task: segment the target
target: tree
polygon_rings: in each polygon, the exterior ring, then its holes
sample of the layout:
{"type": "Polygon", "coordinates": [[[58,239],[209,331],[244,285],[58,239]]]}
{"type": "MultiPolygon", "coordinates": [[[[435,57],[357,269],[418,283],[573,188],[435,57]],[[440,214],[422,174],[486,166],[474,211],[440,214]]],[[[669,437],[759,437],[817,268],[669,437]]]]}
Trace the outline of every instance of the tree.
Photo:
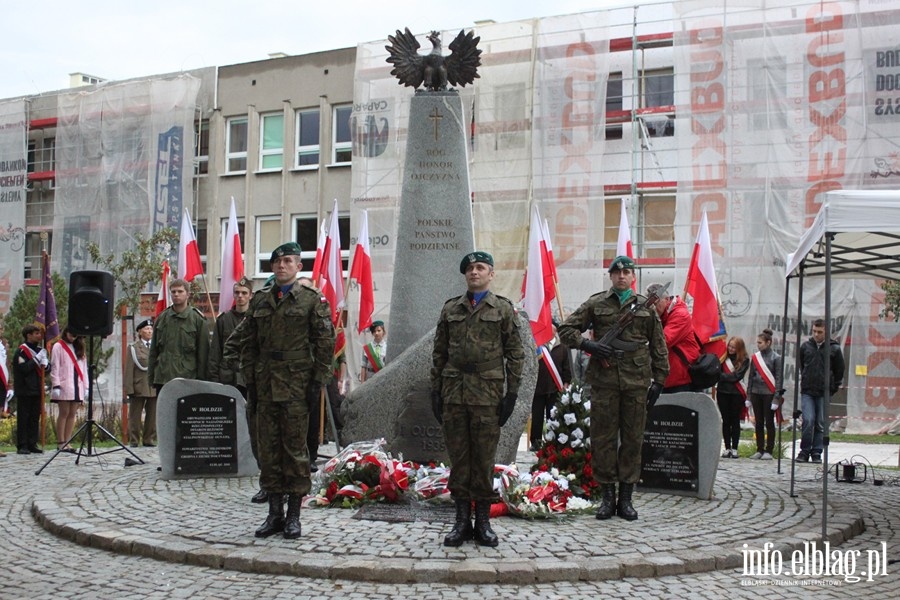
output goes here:
{"type": "Polygon", "coordinates": [[[149,284],[160,280],[163,260],[168,259],[173,245],[177,244],[178,232],[173,228],[169,227],[160,230],[149,237],[139,234],[135,235],[135,245],[122,253],[103,255],[95,242],[88,242],[88,251],[93,261],[110,272],[120,287],[119,297],[115,306],[117,314],[122,315],[123,307],[133,314],[140,312],[141,294],[149,284]]]}
{"type": "MultiPolygon", "coordinates": [[[[3,319],[6,339],[10,348],[17,348],[22,342],[21,332],[24,326],[34,323],[40,290],[40,286],[25,286],[15,296],[8,312],[3,319]]],[[[58,319],[61,332],[68,320],[68,288],[67,281],[57,273],[51,273],[58,319]]]]}
{"type": "Polygon", "coordinates": [[[892,319],[895,321],[900,321],[900,281],[894,280],[891,280],[882,282],[882,289],[886,292],[884,308],[880,313],[881,318],[892,319]]]}

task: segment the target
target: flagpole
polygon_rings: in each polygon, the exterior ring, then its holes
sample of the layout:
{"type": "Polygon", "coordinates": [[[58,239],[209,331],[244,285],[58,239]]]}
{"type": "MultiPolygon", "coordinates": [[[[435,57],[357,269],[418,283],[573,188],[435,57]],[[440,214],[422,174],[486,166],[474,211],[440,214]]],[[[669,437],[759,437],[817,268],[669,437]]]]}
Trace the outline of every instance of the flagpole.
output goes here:
{"type": "MultiPolygon", "coordinates": [[[[46,420],[45,399],[45,369],[40,368],[40,383],[41,399],[40,404],[41,408],[40,417],[40,422],[41,444],[42,447],[46,445],[46,420]]],[[[44,261],[49,262],[49,255],[47,254],[48,236],[47,231],[42,231],[40,235],[42,250],[41,254],[42,266],[42,285],[44,284],[43,277],[44,261]]],[[[44,349],[47,349],[46,335],[47,330],[45,322],[43,333],[43,343],[44,349]]],[[[47,350],[48,356],[49,359],[49,350],[47,350]]]]}
{"type": "Polygon", "coordinates": [[[206,293],[207,299],[212,317],[214,327],[217,321],[216,316],[216,312],[211,300],[211,296],[208,287],[205,276],[205,273],[201,272],[201,279],[206,293]]]}

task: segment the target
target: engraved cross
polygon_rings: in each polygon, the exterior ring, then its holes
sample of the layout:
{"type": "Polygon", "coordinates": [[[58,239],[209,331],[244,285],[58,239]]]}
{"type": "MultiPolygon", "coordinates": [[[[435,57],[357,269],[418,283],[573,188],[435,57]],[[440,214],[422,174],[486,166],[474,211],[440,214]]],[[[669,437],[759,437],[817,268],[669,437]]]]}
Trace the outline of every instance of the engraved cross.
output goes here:
{"type": "Polygon", "coordinates": [[[438,108],[434,107],[429,117],[429,118],[433,120],[434,130],[434,138],[437,142],[439,138],[439,122],[444,117],[438,112],[438,108]]]}

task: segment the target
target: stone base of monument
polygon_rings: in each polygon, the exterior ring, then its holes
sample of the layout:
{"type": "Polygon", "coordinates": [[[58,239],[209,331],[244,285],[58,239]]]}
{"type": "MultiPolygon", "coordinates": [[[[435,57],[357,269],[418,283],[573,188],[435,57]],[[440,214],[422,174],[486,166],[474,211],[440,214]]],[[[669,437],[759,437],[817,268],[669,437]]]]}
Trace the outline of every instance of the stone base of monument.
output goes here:
{"type": "MultiPolygon", "coordinates": [[[[441,427],[432,414],[430,399],[430,376],[434,329],[387,364],[384,369],[346,396],[342,409],[344,424],[342,438],[343,444],[385,437],[392,455],[421,463],[448,461],[441,427]]],[[[509,464],[515,461],[518,444],[531,410],[531,402],[537,377],[536,349],[527,318],[521,312],[518,318],[526,357],[515,412],[502,429],[495,460],[499,464],[509,464]]]]}
{"type": "Polygon", "coordinates": [[[645,491],[690,496],[708,500],[713,498],[715,481],[722,443],[721,417],[716,404],[709,395],[702,393],[685,392],[662,395],[647,417],[642,452],[642,469],[639,489],[645,491]]]}
{"type": "Polygon", "coordinates": [[[259,470],[251,450],[245,410],[245,400],[238,390],[232,386],[196,380],[179,378],[171,381],[160,390],[157,406],[157,433],[161,475],[163,479],[189,478],[206,476],[217,477],[229,476],[238,477],[257,475],[259,470]]]}

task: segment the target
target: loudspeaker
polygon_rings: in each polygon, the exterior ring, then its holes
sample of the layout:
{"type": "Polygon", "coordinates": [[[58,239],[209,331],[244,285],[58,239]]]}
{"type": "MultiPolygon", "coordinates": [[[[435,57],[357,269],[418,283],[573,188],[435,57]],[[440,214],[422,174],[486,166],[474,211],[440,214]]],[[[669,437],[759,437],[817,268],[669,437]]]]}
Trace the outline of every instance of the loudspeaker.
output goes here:
{"type": "Polygon", "coordinates": [[[104,337],[112,333],[113,329],[114,289],[114,279],[111,273],[102,271],[74,271],[70,275],[68,309],[68,326],[75,335],[98,336],[104,337]]]}

